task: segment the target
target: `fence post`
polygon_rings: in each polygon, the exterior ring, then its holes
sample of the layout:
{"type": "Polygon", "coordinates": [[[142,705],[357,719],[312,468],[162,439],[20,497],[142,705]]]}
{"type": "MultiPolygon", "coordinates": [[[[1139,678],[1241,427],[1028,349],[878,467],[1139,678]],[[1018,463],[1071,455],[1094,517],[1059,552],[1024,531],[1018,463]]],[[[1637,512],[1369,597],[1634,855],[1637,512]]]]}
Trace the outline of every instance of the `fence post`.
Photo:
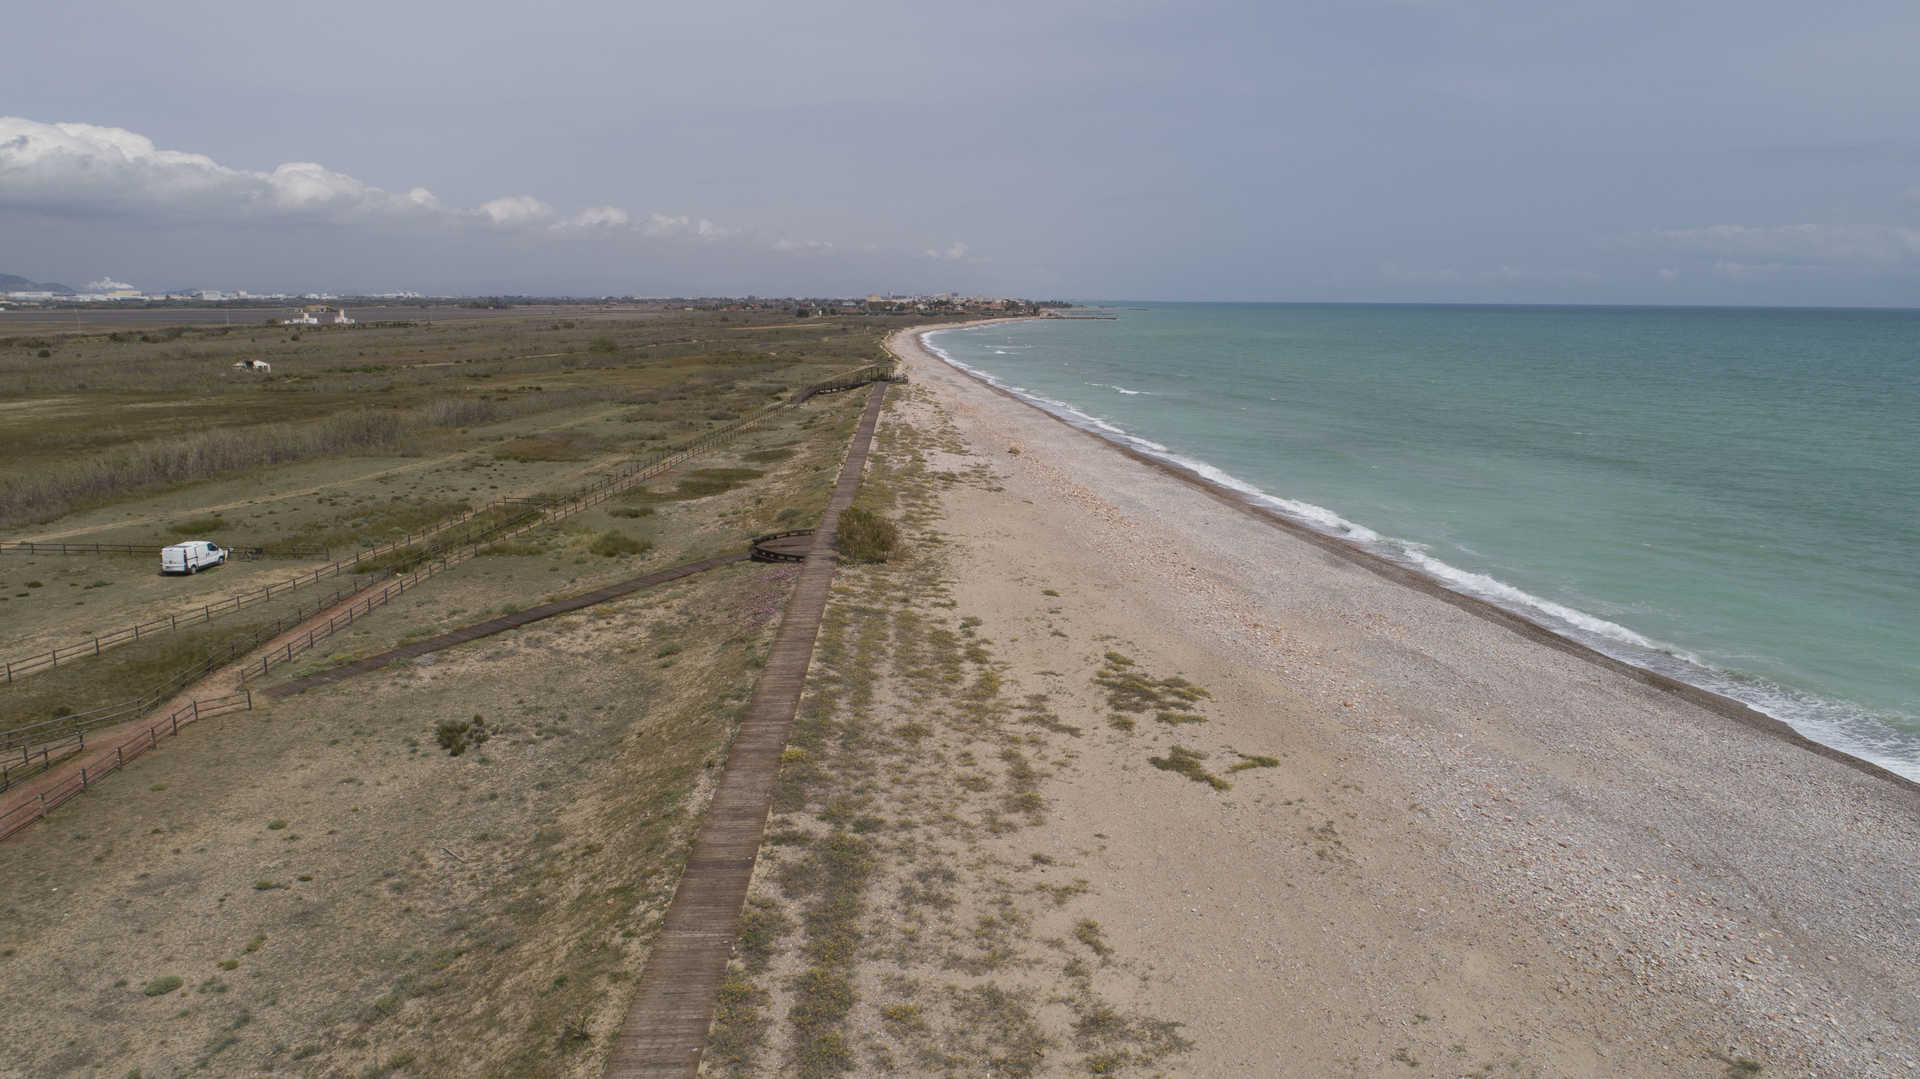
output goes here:
{"type": "Polygon", "coordinates": [[[172,734],[177,736],[178,730],[178,715],[176,711],[174,714],[170,715],[169,719],[172,725],[172,734]]]}
{"type": "Polygon", "coordinates": [[[251,711],[253,707],[253,703],[251,697],[251,690],[249,688],[244,691],[246,695],[247,703],[247,710],[251,711]]]}
{"type": "Polygon", "coordinates": [[[87,770],[83,767],[82,767],[79,774],[80,776],[82,789],[84,790],[88,785],[87,770]]]}
{"type": "Polygon", "coordinates": [[[193,719],[197,720],[199,718],[198,709],[198,702],[197,699],[191,702],[193,719]]]}

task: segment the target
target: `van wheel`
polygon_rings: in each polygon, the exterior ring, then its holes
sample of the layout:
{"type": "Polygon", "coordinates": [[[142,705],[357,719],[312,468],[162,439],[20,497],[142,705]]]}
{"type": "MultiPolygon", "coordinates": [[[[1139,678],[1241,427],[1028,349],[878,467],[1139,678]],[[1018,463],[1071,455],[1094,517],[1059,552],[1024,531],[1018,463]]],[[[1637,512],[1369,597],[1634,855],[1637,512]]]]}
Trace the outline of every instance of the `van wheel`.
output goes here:
{"type": "Polygon", "coordinates": [[[187,571],[189,575],[197,574],[197,565],[190,564],[187,571]]]}

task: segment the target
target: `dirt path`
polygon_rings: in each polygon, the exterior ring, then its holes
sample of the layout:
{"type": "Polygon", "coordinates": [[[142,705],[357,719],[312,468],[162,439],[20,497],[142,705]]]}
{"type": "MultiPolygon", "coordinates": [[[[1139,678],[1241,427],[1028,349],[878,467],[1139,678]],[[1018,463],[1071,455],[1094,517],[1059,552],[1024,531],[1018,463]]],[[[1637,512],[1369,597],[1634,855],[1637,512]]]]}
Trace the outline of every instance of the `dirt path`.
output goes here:
{"type": "Polygon", "coordinates": [[[116,748],[152,726],[154,722],[197,699],[206,700],[240,693],[244,687],[239,673],[257,656],[265,654],[315,629],[386,583],[378,580],[321,611],[187,687],[145,715],[117,726],[86,732],[89,748],[54,764],[43,773],[12,787],[0,802],[0,819],[69,781],[83,769],[93,770],[115,756],[116,748]]]}
{"type": "Polygon", "coordinates": [[[833,543],[839,517],[857,492],[886,389],[885,382],[874,387],[835,488],[772,645],[768,659],[642,975],[636,995],[604,1073],[615,1079],[692,1076],[698,1067],[767,818],[774,780],[798,703],[836,565],[833,543]]]}
{"type": "Polygon", "coordinates": [[[438,651],[542,620],[616,599],[650,587],[747,560],[747,553],[735,553],[674,566],[577,595],[472,624],[425,640],[366,657],[265,690],[265,695],[276,699],[296,694],[318,685],[328,684],[385,667],[395,662],[438,651]]]}

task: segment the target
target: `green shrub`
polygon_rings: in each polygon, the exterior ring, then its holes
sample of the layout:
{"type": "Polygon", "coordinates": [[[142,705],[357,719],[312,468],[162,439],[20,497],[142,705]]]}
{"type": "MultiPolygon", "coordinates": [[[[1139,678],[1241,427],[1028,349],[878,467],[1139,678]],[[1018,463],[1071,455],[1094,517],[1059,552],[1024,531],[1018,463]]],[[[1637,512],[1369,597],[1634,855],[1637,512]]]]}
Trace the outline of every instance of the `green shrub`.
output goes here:
{"type": "Polygon", "coordinates": [[[642,554],[652,549],[651,542],[637,539],[617,530],[608,530],[595,538],[588,549],[593,553],[605,557],[616,557],[642,554]]]}
{"type": "Polygon", "coordinates": [[[197,536],[209,534],[218,530],[225,524],[219,517],[204,517],[178,523],[171,526],[169,530],[176,535],[191,536],[197,536]]]}
{"type": "Polygon", "coordinates": [[[887,561],[897,550],[899,543],[898,529],[892,521],[861,507],[849,507],[839,518],[836,545],[843,561],[858,563],[878,563],[887,561]]]}
{"type": "Polygon", "coordinates": [[[477,747],[484,744],[491,736],[481,715],[475,714],[470,721],[449,720],[440,722],[436,727],[436,740],[441,747],[447,750],[450,756],[461,756],[470,745],[477,747]]]}
{"type": "Polygon", "coordinates": [[[183,984],[183,980],[176,976],[164,976],[151,981],[144,986],[142,990],[145,996],[153,997],[165,995],[179,989],[183,984]]]}

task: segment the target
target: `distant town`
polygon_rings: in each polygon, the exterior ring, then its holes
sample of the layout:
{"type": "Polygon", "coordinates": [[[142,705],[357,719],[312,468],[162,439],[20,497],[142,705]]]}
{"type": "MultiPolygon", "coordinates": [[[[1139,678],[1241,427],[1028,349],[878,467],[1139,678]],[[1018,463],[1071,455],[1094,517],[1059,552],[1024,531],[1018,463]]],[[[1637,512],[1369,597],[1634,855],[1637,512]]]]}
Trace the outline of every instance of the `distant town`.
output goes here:
{"type": "MultiPolygon", "coordinates": [[[[0,314],[10,309],[75,309],[82,306],[109,305],[118,308],[218,305],[251,308],[323,305],[325,310],[339,312],[343,303],[394,305],[456,304],[470,306],[505,307],[527,304],[675,303],[691,310],[791,310],[798,318],[839,314],[911,313],[1036,314],[1044,310],[1068,307],[1067,302],[966,295],[950,292],[927,294],[873,294],[855,298],[783,297],[540,296],[534,295],[473,296],[431,295],[409,290],[356,293],[308,292],[300,294],[213,288],[148,290],[108,277],[77,288],[0,273],[0,314]]],[[[322,308],[302,306],[302,311],[322,308]]]]}

